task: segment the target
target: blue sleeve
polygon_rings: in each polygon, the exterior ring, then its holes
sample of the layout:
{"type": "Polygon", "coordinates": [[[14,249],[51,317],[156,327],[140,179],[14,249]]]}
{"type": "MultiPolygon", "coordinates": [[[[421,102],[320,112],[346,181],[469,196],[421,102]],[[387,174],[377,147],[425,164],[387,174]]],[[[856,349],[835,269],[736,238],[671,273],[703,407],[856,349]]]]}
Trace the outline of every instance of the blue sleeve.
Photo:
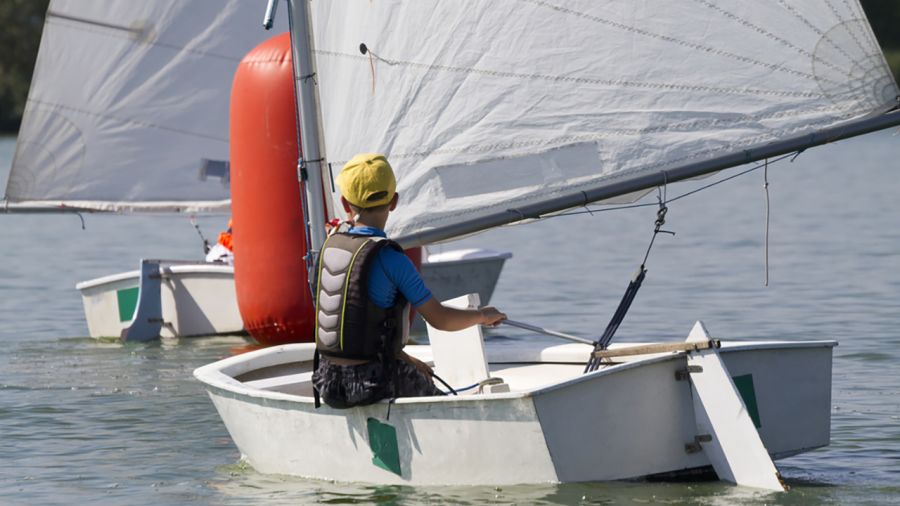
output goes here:
{"type": "Polygon", "coordinates": [[[378,259],[390,280],[410,303],[416,309],[433,297],[411,260],[404,254],[390,247],[385,247],[381,251],[378,259]]]}

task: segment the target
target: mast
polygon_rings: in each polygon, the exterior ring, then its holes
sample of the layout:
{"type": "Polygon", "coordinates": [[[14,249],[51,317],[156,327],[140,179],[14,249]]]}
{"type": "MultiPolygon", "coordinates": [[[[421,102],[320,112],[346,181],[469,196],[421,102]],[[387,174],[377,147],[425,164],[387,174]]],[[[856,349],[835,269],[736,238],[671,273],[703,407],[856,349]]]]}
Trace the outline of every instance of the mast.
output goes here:
{"type": "MultiPolygon", "coordinates": [[[[318,109],[319,101],[317,88],[315,62],[313,56],[314,44],[308,0],[287,0],[290,25],[290,32],[298,118],[298,131],[300,151],[298,161],[298,176],[303,187],[301,193],[305,192],[302,205],[306,219],[307,241],[308,252],[306,257],[310,286],[313,291],[314,271],[317,258],[325,239],[324,225],[326,221],[323,193],[322,172],[324,165],[324,151],[321,141],[321,128],[318,109]]],[[[270,14],[274,15],[274,5],[278,0],[270,0],[270,6],[267,10],[266,25],[270,14]]]]}
{"type": "Polygon", "coordinates": [[[895,108],[888,112],[862,118],[832,127],[770,143],[751,147],[740,151],[698,162],[689,163],[650,173],[636,174],[629,178],[601,181],[595,186],[576,193],[570,193],[540,202],[496,212],[476,218],[401,236],[395,240],[406,248],[438,242],[529,219],[536,219],[544,215],[680,181],[777,156],[800,151],[813,147],[900,125],[900,110],[895,108]]]}

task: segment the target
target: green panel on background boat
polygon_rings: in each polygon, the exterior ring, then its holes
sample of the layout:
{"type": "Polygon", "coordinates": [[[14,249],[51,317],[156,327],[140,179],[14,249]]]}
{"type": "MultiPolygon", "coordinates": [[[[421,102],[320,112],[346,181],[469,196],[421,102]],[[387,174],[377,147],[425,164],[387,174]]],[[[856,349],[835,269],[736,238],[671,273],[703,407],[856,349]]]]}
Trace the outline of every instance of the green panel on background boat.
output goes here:
{"type": "Polygon", "coordinates": [[[376,466],[396,474],[402,476],[396,430],[393,426],[380,422],[376,419],[372,418],[367,418],[367,424],[369,443],[373,453],[373,462],[376,466]]]}
{"type": "Polygon", "coordinates": [[[754,388],[752,374],[737,376],[732,378],[737,389],[740,394],[743,401],[754,424],[757,429],[761,428],[761,422],[758,410],[758,406],[754,388]]]}
{"type": "Polygon", "coordinates": [[[131,287],[133,288],[122,289],[117,291],[117,301],[120,321],[123,322],[129,321],[133,318],[135,309],[137,305],[139,294],[139,287],[131,287]]]}

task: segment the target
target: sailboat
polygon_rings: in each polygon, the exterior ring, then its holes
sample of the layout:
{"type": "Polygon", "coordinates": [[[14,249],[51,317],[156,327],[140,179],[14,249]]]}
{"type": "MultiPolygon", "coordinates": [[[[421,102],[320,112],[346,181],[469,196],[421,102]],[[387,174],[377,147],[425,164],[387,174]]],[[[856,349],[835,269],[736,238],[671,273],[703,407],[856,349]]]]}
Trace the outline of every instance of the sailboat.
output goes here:
{"type": "MultiPolygon", "coordinates": [[[[49,5],[32,83],[0,212],[113,213],[227,214],[230,210],[229,118],[228,107],[233,74],[244,55],[271,35],[257,28],[264,1],[185,2],[166,0],[139,2],[96,0],[74,2],[54,0],[49,5]]],[[[183,259],[169,260],[140,259],[137,269],[83,281],[75,286],[81,294],[90,337],[118,337],[146,319],[159,321],[159,327],[140,338],[145,339],[243,333],[244,327],[235,295],[234,270],[230,265],[183,259]]],[[[489,298],[509,253],[479,250],[426,258],[422,271],[450,297],[474,290],[489,298]],[[470,275],[474,268],[481,276],[470,275]]],[[[288,22],[282,19],[274,29],[287,32],[288,22]]]]}
{"type": "MultiPolygon", "coordinates": [[[[321,195],[322,160],[338,166],[358,152],[383,151],[397,171],[404,211],[392,214],[387,233],[405,246],[429,244],[507,224],[525,222],[594,203],[629,202],[658,188],[662,213],[666,186],[732,167],[798,153],[811,147],[900,124],[897,87],[857,0],[661,0],[653,2],[571,0],[365,2],[296,0],[289,2],[301,117],[309,172],[308,196],[321,195]]],[[[414,485],[503,484],[610,480],[691,473],[711,467],[721,479],[746,486],[784,490],[773,461],[829,444],[832,341],[732,341],[714,336],[699,320],[683,342],[611,344],[618,318],[613,318],[602,337],[565,344],[484,340],[477,328],[453,336],[430,329],[430,346],[407,346],[406,352],[430,363],[455,391],[444,397],[404,398],[346,410],[315,406],[310,382],[314,344],[285,345],[227,358],[196,370],[244,460],[260,472],[347,481],[414,485]]],[[[479,303],[474,296],[447,302],[467,308],[479,303]]]]}

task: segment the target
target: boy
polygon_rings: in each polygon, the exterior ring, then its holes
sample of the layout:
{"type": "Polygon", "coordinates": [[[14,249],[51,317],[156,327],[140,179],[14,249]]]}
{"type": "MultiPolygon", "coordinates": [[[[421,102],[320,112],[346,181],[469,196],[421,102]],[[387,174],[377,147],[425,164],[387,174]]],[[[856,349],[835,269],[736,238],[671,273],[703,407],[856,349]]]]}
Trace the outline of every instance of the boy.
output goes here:
{"type": "Polygon", "coordinates": [[[313,384],[321,398],[332,407],[343,408],[374,403],[383,398],[442,395],[432,382],[430,366],[401,351],[407,340],[409,306],[413,305],[428,323],[441,330],[454,331],[477,325],[496,325],[507,317],[492,306],[470,311],[445,307],[433,298],[412,263],[397,244],[386,238],[384,228],[390,213],[397,207],[396,181],[391,167],[385,157],[379,154],[359,154],[349,161],[337,177],[343,207],[353,218],[353,227],[346,232],[332,235],[327,239],[320,254],[316,300],[316,342],[320,360],[313,377],[313,384]]]}

